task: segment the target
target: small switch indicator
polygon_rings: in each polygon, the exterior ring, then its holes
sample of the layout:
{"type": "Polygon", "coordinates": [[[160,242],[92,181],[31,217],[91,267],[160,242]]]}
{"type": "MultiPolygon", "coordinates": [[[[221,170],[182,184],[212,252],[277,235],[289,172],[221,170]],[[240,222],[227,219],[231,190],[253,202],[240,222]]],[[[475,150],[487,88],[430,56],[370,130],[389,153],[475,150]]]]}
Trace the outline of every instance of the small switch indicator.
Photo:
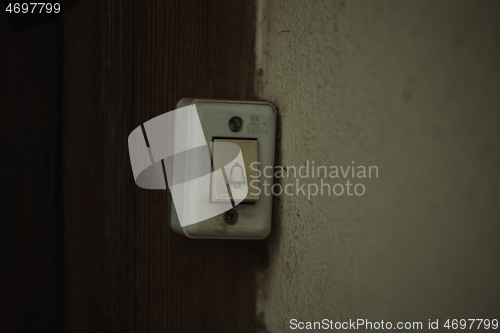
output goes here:
{"type": "Polygon", "coordinates": [[[237,162],[231,164],[230,169],[226,169],[225,175],[225,179],[218,179],[222,177],[213,176],[212,182],[211,201],[215,202],[227,200],[228,192],[228,188],[232,199],[248,203],[255,202],[259,199],[258,190],[258,176],[256,164],[251,167],[252,163],[258,162],[258,139],[236,139],[214,138],[213,153],[212,151],[214,171],[224,167],[228,152],[224,149],[216,147],[224,147],[216,144],[219,143],[233,143],[240,147],[244,162],[244,166],[237,162]]]}

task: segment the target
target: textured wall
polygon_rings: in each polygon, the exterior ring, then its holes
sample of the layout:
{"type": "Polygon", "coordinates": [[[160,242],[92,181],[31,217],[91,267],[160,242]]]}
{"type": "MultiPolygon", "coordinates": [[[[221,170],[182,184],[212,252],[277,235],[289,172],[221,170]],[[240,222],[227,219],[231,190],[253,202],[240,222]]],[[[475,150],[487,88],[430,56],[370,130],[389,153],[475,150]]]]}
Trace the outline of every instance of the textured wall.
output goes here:
{"type": "MultiPolygon", "coordinates": [[[[365,196],[317,196],[309,200],[303,196],[282,196],[276,199],[272,235],[266,240],[262,266],[258,276],[258,298],[257,311],[261,331],[288,332],[290,319],[310,321],[326,318],[336,320],[361,318],[396,321],[456,318],[498,318],[500,313],[500,113],[500,3],[491,1],[352,1],[308,0],[287,2],[260,0],[258,4],[257,45],[258,96],[275,104],[279,110],[279,164],[299,166],[314,160],[316,165],[378,165],[380,177],[364,180],[365,196]]],[[[318,179],[308,179],[307,183],[318,183],[318,179]]],[[[282,179],[282,185],[293,181],[282,179]]]]}

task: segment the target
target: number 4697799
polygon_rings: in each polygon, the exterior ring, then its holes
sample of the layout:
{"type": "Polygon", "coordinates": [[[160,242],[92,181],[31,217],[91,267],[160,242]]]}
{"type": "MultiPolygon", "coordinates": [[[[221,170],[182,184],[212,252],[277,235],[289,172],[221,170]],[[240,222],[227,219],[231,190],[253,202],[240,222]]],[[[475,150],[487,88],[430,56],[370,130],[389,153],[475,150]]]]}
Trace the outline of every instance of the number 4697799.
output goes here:
{"type": "Polygon", "coordinates": [[[61,7],[60,3],[9,3],[6,9],[6,12],[18,14],[19,13],[40,13],[38,14],[45,13],[58,13],[61,11],[61,7]]]}
{"type": "Polygon", "coordinates": [[[443,326],[448,329],[482,329],[480,328],[487,329],[498,329],[499,323],[497,319],[491,319],[493,320],[485,319],[459,319],[461,320],[455,319],[451,319],[453,320],[448,319],[443,326]]]}

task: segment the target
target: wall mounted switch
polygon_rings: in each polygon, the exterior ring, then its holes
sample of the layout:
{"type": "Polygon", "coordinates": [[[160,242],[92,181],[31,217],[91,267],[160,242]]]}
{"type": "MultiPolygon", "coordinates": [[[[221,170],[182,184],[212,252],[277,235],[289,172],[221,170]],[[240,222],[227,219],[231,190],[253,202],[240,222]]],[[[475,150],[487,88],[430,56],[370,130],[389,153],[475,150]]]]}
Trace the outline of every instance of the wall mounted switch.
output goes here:
{"type": "Polygon", "coordinates": [[[206,200],[208,205],[220,205],[230,202],[231,206],[227,205],[227,210],[220,214],[197,223],[181,226],[175,205],[171,206],[171,225],[174,231],[180,234],[191,238],[210,239],[262,239],[268,236],[271,229],[272,203],[272,195],[265,195],[263,187],[264,182],[272,183],[273,179],[265,178],[262,172],[263,168],[267,166],[274,168],[276,112],[271,104],[263,102],[231,101],[184,98],[177,104],[177,108],[195,105],[207,144],[210,149],[211,163],[210,195],[201,199],[206,200]],[[231,147],[239,148],[239,159],[231,159],[231,147]]]}

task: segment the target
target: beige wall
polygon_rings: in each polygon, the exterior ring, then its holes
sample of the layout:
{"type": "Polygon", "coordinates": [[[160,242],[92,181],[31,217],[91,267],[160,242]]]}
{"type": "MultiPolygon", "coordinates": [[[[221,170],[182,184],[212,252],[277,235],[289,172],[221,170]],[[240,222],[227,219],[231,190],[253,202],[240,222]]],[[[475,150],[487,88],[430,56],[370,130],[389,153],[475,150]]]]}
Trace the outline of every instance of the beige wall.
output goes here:
{"type": "MultiPolygon", "coordinates": [[[[292,318],[304,321],[366,318],[375,321],[408,321],[454,318],[500,318],[500,3],[493,1],[291,1],[259,0],[256,44],[258,77],[257,96],[275,104],[279,110],[279,164],[301,166],[308,160],[318,165],[376,165],[379,169],[379,177],[360,181],[367,187],[365,196],[280,197],[276,200],[272,233],[266,241],[262,267],[258,275],[258,325],[262,332],[287,332],[292,318]]],[[[329,183],[346,182],[342,178],[329,183]]],[[[284,185],[293,180],[280,180],[284,185]]],[[[310,179],[305,183],[318,183],[310,179]]]]}

